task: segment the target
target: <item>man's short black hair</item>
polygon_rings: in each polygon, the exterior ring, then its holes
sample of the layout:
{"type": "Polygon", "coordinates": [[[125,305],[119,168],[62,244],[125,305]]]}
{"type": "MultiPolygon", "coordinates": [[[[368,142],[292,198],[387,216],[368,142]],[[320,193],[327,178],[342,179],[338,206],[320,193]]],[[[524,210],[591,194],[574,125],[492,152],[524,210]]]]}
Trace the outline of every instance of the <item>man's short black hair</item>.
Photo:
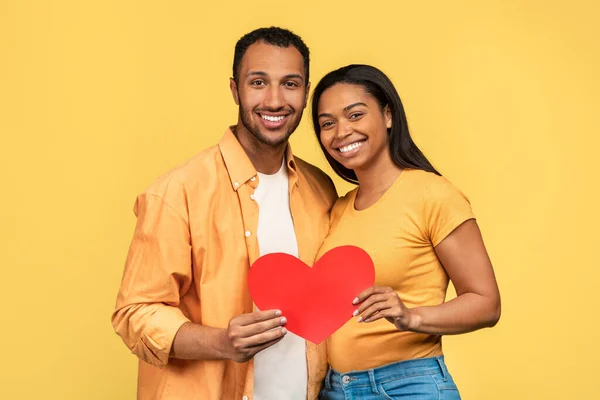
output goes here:
{"type": "Polygon", "coordinates": [[[270,45],[286,48],[293,46],[299,51],[303,58],[304,62],[305,84],[307,85],[309,81],[309,49],[300,37],[289,30],[277,27],[271,27],[267,28],[260,28],[246,34],[237,41],[235,48],[233,67],[233,80],[238,83],[240,65],[243,57],[249,47],[256,42],[263,42],[270,45]]]}

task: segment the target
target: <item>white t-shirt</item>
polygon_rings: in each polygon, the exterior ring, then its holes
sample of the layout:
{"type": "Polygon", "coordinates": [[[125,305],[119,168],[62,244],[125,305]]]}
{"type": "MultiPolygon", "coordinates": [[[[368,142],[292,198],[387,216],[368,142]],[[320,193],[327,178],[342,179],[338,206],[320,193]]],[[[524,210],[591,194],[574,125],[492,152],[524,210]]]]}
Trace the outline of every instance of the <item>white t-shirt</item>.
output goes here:
{"type": "MultiPolygon", "coordinates": [[[[256,354],[254,358],[254,400],[306,400],[307,392],[307,378],[306,345],[305,340],[288,331],[284,338],[276,344],[256,354]]],[[[261,255],[277,252],[285,253],[298,257],[298,247],[289,204],[288,175],[285,160],[278,172],[273,175],[265,175],[258,172],[259,182],[254,194],[259,207],[259,213],[257,235],[261,255]]]]}

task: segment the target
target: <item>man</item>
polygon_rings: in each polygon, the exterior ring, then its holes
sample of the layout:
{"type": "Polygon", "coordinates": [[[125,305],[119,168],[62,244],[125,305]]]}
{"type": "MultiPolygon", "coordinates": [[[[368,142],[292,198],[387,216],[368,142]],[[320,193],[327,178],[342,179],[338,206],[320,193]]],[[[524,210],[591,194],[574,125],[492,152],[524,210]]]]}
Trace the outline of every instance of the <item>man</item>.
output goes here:
{"type": "Polygon", "coordinates": [[[238,123],[227,130],[220,142],[159,179],[137,199],[134,210],[138,218],[112,320],[115,330],[139,359],[138,399],[264,400],[315,399],[327,365],[322,350],[285,330],[285,317],[277,310],[255,310],[247,289],[247,271],[259,256],[273,252],[287,252],[311,265],[328,229],[328,214],[337,196],[330,178],[317,168],[292,155],[288,139],[300,122],[309,92],[309,50],[300,38],[289,31],[278,28],[262,28],[245,35],[236,44],[230,88],[239,110],[238,123]]]}

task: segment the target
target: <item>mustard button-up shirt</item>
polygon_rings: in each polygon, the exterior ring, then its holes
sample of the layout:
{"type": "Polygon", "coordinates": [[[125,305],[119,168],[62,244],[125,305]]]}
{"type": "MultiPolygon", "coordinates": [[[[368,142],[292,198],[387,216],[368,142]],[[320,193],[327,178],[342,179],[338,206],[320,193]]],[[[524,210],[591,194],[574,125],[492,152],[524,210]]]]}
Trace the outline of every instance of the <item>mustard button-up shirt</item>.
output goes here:
{"type": "MultiPolygon", "coordinates": [[[[253,304],[247,289],[247,273],[251,265],[260,255],[256,232],[258,224],[258,205],[252,198],[259,181],[256,170],[230,128],[216,147],[210,148],[163,176],[137,198],[134,209],[137,221],[112,319],[114,328],[134,354],[139,357],[138,399],[193,399],[212,400],[253,398],[253,362],[239,363],[227,360],[200,361],[169,358],[172,342],[179,328],[187,321],[216,328],[226,328],[232,317],[253,311],[253,304]]],[[[290,206],[301,260],[311,266],[329,229],[329,212],[337,196],[332,180],[319,169],[293,156],[289,144],[285,154],[289,178],[290,206]]],[[[316,398],[327,367],[324,349],[307,341],[308,399],[316,398]]]]}

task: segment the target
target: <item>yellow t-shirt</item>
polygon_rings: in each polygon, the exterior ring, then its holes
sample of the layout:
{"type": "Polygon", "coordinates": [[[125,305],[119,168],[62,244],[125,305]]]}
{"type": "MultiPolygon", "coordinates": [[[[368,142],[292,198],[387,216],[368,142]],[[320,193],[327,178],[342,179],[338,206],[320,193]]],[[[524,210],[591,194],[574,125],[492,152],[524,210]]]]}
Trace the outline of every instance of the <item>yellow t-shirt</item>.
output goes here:
{"type": "MultiPolygon", "coordinates": [[[[319,252],[318,257],[334,247],[345,245],[353,245],[362,248],[372,257],[375,267],[375,285],[392,287],[407,307],[430,306],[443,304],[448,284],[448,277],[433,249],[457,227],[468,219],[474,218],[468,199],[445,178],[425,171],[405,169],[394,183],[375,204],[361,211],[355,210],[354,203],[358,188],[351,191],[337,201],[331,213],[329,234],[319,252]]],[[[327,340],[327,352],[330,365],[339,372],[368,369],[404,360],[442,355],[441,336],[399,331],[394,325],[384,319],[369,323],[359,323],[353,318],[327,340]]],[[[341,279],[353,279],[349,275],[341,279]]]]}

